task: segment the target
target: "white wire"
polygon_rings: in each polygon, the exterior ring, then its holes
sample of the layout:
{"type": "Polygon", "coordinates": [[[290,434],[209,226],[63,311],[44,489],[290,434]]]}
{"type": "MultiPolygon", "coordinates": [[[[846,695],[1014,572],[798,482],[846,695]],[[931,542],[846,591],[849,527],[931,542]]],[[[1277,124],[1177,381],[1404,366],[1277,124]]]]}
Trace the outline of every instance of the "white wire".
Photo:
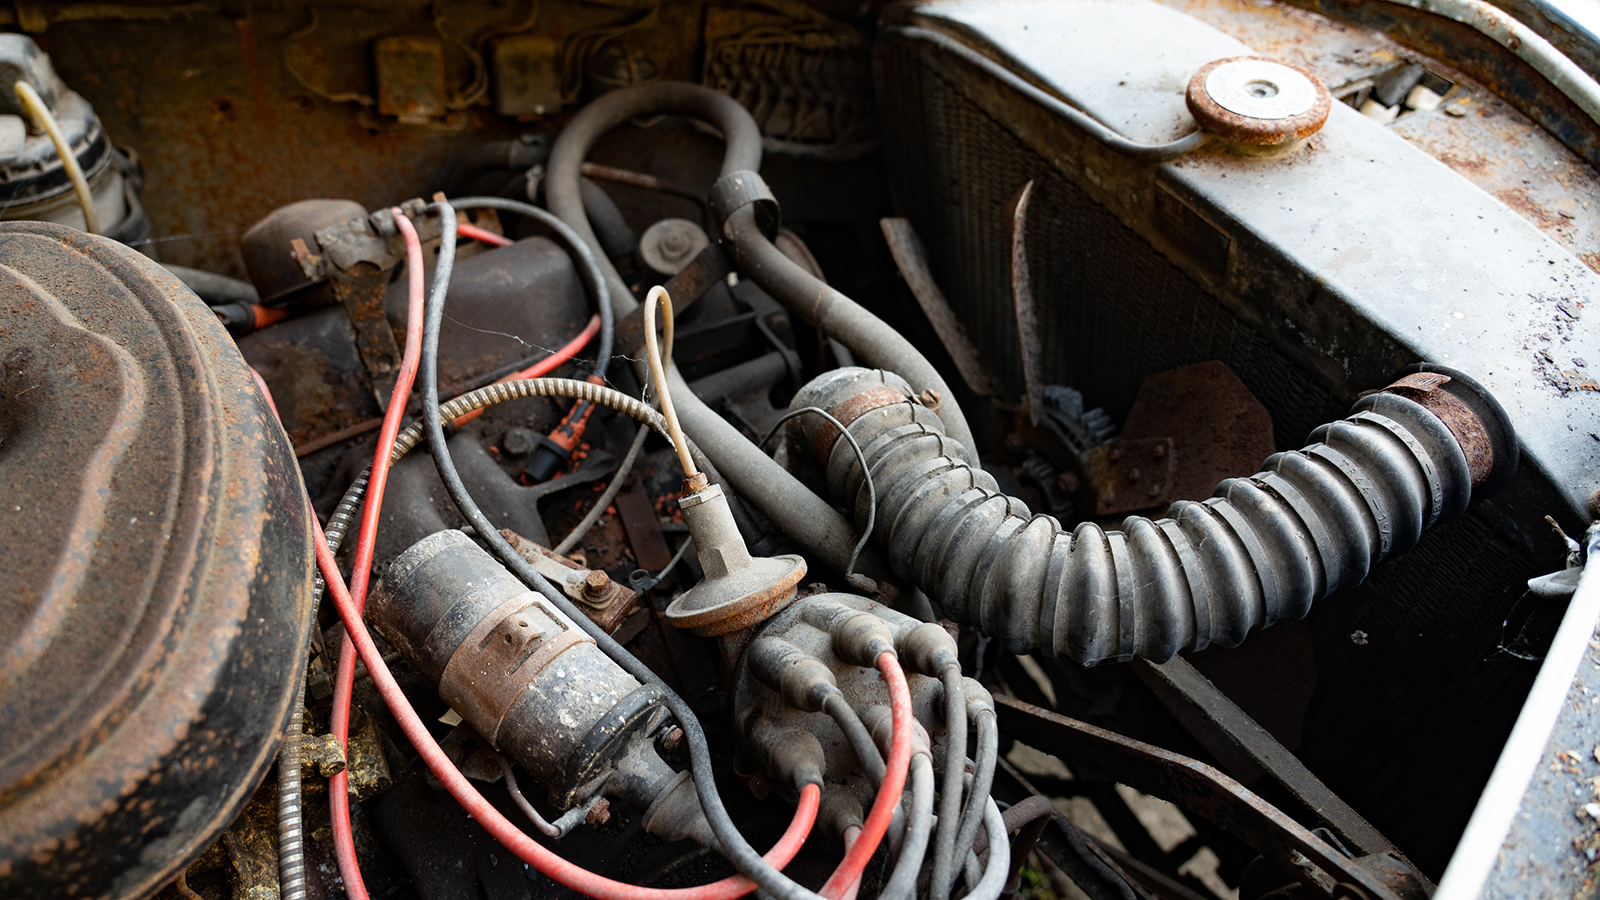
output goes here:
{"type": "Polygon", "coordinates": [[[677,417],[668,388],[661,347],[656,338],[655,313],[658,306],[663,313],[663,331],[662,342],[669,348],[665,356],[669,357],[673,339],[673,309],[670,296],[663,286],[652,287],[645,301],[643,315],[646,347],[652,379],[658,395],[663,416],[686,479],[691,479],[700,474],[694,462],[677,417]]]}

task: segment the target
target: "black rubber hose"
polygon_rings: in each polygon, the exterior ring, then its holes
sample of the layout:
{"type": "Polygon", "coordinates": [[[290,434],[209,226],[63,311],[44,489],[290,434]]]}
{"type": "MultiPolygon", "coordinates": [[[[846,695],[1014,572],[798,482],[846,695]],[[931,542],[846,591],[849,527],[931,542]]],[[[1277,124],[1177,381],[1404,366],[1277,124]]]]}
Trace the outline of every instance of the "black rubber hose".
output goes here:
{"type": "Polygon", "coordinates": [[[739,832],[717,793],[714,767],[703,730],[693,711],[660,677],[638,660],[579,609],[506,542],[470,496],[449,455],[441,417],[438,387],[438,342],[456,245],[456,218],[450,203],[433,203],[428,209],[443,220],[433,290],[428,300],[424,329],[420,377],[423,388],[423,421],[436,468],[452,500],[488,548],[520,581],[546,598],[572,620],[615,662],[641,683],[661,689],[665,703],[686,735],[697,794],[709,825],[735,867],[769,893],[784,900],[819,900],[818,895],[799,885],[768,864],[739,832]]]}
{"type": "MultiPolygon", "coordinates": [[[[601,246],[584,212],[581,184],[581,167],[592,146],[607,132],[632,118],[649,115],[677,114],[709,122],[723,132],[727,147],[720,174],[724,176],[739,171],[758,171],[762,150],[759,128],[746,110],[731,97],[694,84],[679,82],[658,82],[612,91],[584,106],[561,133],[551,150],[544,185],[548,209],[574,228],[592,248],[601,246]]],[[[616,293],[621,280],[612,269],[609,273],[619,313],[626,314],[636,304],[623,285],[623,294],[616,293]]]]}
{"type": "MultiPolygon", "coordinates": [[[[992,476],[967,464],[962,448],[944,435],[939,418],[910,399],[908,385],[894,374],[856,369],[827,372],[798,392],[791,404],[856,414],[848,427],[866,454],[877,496],[875,539],[886,547],[897,573],[933,595],[947,617],[1002,637],[1014,653],[1042,650],[1089,665],[1138,657],[1164,662],[1182,649],[1237,645],[1251,629],[1305,616],[1314,601],[1364,579],[1375,563],[1411,548],[1426,527],[1461,514],[1474,494],[1496,490],[1516,467],[1517,445],[1504,411],[1479,385],[1460,374],[1437,368],[1406,378],[1357,402],[1350,416],[1314,431],[1312,446],[1273,455],[1256,476],[1224,480],[1209,501],[1173,503],[1165,520],[1129,517],[1118,532],[1084,522],[1069,534],[1050,516],[1034,516],[1022,502],[999,492],[992,476]]],[[[865,522],[864,478],[852,449],[836,439],[818,446],[816,417],[791,422],[791,448],[816,448],[831,493],[865,522]]]]}
{"type": "MultiPolygon", "coordinates": [[[[756,124],[740,104],[728,96],[697,85],[674,82],[660,82],[612,91],[583,108],[562,132],[552,150],[544,185],[549,210],[566,222],[594,248],[600,247],[585,214],[580,185],[581,164],[595,142],[614,127],[641,115],[676,114],[706,120],[721,130],[728,144],[720,173],[757,170],[761,160],[761,137],[756,124]]],[[[748,439],[688,389],[674,367],[668,370],[669,383],[684,430],[704,450],[740,498],[752,504],[814,559],[842,572],[849,566],[859,531],[790,473],[752,445],[748,439]]],[[[626,314],[638,305],[608,261],[602,259],[617,314],[626,314]]],[[[877,580],[886,578],[890,569],[880,554],[869,552],[858,559],[856,569],[877,580]]]]}
{"type": "Polygon", "coordinates": [[[953,392],[932,364],[897,330],[788,258],[768,239],[757,222],[755,206],[747,206],[732,213],[723,227],[732,239],[732,252],[742,275],[749,278],[795,315],[846,346],[863,363],[895,372],[910,382],[917,392],[930,389],[939,395],[938,413],[946,433],[963,445],[970,460],[977,462],[978,456],[974,439],[953,392]]]}
{"type": "Polygon", "coordinates": [[[637,249],[637,239],[614,200],[598,184],[584,177],[580,183],[580,193],[587,218],[596,232],[599,243],[606,257],[613,261],[631,258],[637,249]]]}
{"type": "Polygon", "coordinates": [[[208,271],[179,265],[163,263],[162,266],[179,279],[187,287],[208,304],[257,304],[261,303],[259,291],[251,283],[208,271]]]}

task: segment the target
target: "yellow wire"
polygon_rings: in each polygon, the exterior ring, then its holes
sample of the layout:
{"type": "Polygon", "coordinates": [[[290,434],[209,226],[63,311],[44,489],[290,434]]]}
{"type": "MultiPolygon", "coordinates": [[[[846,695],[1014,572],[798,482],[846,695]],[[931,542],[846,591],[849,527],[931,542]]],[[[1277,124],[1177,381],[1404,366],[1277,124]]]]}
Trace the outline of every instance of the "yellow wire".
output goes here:
{"type": "Polygon", "coordinates": [[[32,85],[19,79],[14,86],[14,90],[24,108],[34,120],[36,125],[48,135],[63,163],[64,168],[80,202],[85,220],[85,228],[89,233],[101,234],[88,183],[72,150],[54,117],[32,85]]]}
{"type": "Polygon", "coordinates": [[[652,288],[646,299],[643,313],[644,319],[646,348],[652,377],[660,400],[661,409],[686,479],[692,478],[700,473],[694,463],[675,411],[669,392],[663,359],[670,359],[673,336],[673,309],[670,297],[665,288],[658,285],[652,288]],[[658,305],[663,313],[663,342],[668,349],[664,355],[656,337],[655,312],[658,305]]]}

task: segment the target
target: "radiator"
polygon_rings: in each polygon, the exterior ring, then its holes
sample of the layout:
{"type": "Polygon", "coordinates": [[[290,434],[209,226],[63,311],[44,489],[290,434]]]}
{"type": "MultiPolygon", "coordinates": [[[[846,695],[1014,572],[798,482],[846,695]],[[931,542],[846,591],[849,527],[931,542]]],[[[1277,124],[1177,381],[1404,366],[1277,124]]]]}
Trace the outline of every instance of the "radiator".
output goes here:
{"type": "MultiPolygon", "coordinates": [[[[1028,247],[1047,382],[1070,385],[1117,418],[1125,415],[1146,375],[1217,359],[1237,373],[1272,414],[1279,448],[1298,448],[1315,425],[1339,418],[1361,391],[1383,386],[1405,365],[1425,358],[1464,369],[1488,385],[1506,405],[1523,441],[1523,471],[1503,496],[1428,534],[1415,550],[1378,568],[1369,582],[1319,604],[1310,620],[1318,682],[1299,753],[1313,770],[1435,876],[1442,870],[1524,699],[1563,609],[1526,596],[1526,578],[1562,567],[1561,549],[1540,517],[1554,514],[1575,534],[1600,464],[1589,435],[1569,432],[1567,420],[1600,421],[1595,394],[1561,391],[1534,356],[1559,296],[1599,296],[1600,278],[1505,207],[1409,144],[1339,103],[1310,150],[1283,161],[1244,160],[1208,149],[1189,159],[1153,166],[1120,158],[970,64],[928,44],[897,38],[891,28],[878,42],[875,65],[895,202],[923,238],[937,280],[1006,394],[1020,397],[1024,388],[1010,288],[1006,206],[1025,182],[1034,180],[1028,247]]],[[[1209,60],[1251,52],[1207,25],[1145,0],[1002,3],[935,2],[892,8],[885,21],[934,28],[960,39],[1138,141],[1167,141],[1189,127],[1181,96],[1190,73],[1209,60]]],[[[1600,347],[1592,316],[1570,331],[1575,346],[1600,347]]]]}

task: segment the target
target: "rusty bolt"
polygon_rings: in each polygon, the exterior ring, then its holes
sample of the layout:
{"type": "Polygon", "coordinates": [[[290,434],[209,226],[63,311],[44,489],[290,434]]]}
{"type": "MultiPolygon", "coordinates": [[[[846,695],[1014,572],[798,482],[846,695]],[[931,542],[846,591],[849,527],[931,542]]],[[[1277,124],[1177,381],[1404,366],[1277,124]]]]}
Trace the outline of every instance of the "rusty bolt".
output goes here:
{"type": "Polygon", "coordinates": [[[582,590],[583,596],[590,600],[599,600],[604,596],[611,584],[611,579],[603,570],[591,570],[586,576],[582,590]]]}
{"type": "Polygon", "coordinates": [[[1157,443],[1154,447],[1154,456],[1159,459],[1165,456],[1166,450],[1166,445],[1163,443],[1157,443]]]}
{"type": "Polygon", "coordinates": [[[940,394],[935,390],[930,388],[923,391],[918,395],[918,400],[920,404],[929,409],[937,412],[940,407],[942,399],[940,394]]]}
{"type": "Polygon", "coordinates": [[[1161,489],[1161,485],[1157,484],[1152,484],[1148,490],[1148,496],[1152,498],[1159,496],[1161,489]]]}
{"type": "Polygon", "coordinates": [[[706,489],[709,485],[709,479],[702,473],[697,472],[692,476],[683,480],[682,485],[684,493],[688,494],[697,493],[706,489]]]}
{"type": "Polygon", "coordinates": [[[610,817],[609,808],[609,800],[602,798],[589,808],[586,818],[587,825],[598,827],[608,822],[610,817]]]}
{"type": "Polygon", "coordinates": [[[1137,467],[1133,467],[1128,474],[1128,481],[1135,482],[1141,480],[1142,475],[1141,470],[1137,467]]]}
{"type": "Polygon", "coordinates": [[[664,751],[670,753],[675,752],[681,745],[685,735],[682,729],[677,726],[673,726],[670,730],[665,733],[661,741],[661,746],[664,751]]]}

